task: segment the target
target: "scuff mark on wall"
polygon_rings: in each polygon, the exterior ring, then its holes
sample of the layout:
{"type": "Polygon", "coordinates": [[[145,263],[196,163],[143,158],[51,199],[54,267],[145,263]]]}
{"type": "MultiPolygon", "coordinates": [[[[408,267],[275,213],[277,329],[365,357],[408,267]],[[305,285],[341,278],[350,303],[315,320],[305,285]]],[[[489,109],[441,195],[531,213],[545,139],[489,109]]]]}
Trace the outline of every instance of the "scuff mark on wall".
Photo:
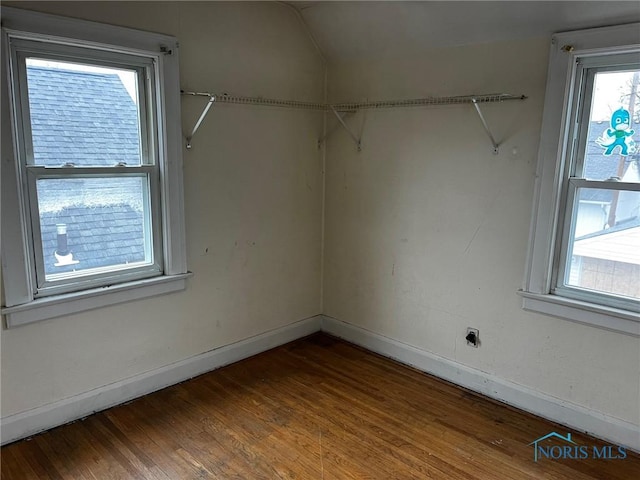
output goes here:
{"type": "Polygon", "coordinates": [[[481,223],[476,229],[463,253],[463,255],[467,254],[480,229],[482,225],[481,223]]]}

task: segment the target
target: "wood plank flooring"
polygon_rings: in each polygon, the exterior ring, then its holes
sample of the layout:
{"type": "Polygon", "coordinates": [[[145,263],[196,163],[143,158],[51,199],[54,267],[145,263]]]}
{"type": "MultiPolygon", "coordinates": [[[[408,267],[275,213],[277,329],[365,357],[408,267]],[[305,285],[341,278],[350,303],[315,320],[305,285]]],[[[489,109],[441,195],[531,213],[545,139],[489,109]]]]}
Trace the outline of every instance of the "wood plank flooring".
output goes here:
{"type": "MultiPolygon", "coordinates": [[[[532,441],[552,431],[565,435],[568,429],[490,400],[325,335],[317,334],[92,416],[1,449],[1,479],[49,479],[109,480],[114,479],[327,479],[492,479],[628,480],[640,478],[640,456],[628,452],[625,460],[543,458],[534,463],[532,441]]],[[[572,431],[572,438],[577,444],[602,447],[605,443],[572,431]]]]}

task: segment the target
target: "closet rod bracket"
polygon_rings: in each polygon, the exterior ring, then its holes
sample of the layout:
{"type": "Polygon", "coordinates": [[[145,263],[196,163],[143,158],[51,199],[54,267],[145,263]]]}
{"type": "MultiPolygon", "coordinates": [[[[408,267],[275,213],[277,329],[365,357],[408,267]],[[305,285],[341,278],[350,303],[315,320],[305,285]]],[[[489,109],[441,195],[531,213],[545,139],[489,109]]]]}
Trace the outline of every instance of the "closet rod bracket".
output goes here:
{"type": "Polygon", "coordinates": [[[336,117],[342,126],[349,134],[356,145],[359,153],[362,150],[361,145],[361,139],[356,136],[351,130],[346,123],[343,118],[339,113],[334,107],[330,105],[329,107],[336,117]]]}
{"type": "Polygon", "coordinates": [[[489,138],[493,147],[493,154],[498,156],[499,152],[499,146],[490,130],[488,125],[481,110],[476,97],[471,97],[471,101],[474,106],[476,111],[489,138]]]}
{"type": "MultiPolygon", "coordinates": [[[[338,129],[343,126],[341,123],[337,123],[318,140],[317,145],[318,149],[322,148],[322,146],[329,137],[338,129]]],[[[338,111],[339,114],[343,120],[357,112],[355,111],[338,111]]]]}
{"type": "Polygon", "coordinates": [[[209,95],[209,99],[194,126],[189,136],[186,137],[186,148],[191,150],[192,146],[191,142],[193,137],[201,125],[208,113],[210,108],[216,100],[216,95],[209,95]]]}

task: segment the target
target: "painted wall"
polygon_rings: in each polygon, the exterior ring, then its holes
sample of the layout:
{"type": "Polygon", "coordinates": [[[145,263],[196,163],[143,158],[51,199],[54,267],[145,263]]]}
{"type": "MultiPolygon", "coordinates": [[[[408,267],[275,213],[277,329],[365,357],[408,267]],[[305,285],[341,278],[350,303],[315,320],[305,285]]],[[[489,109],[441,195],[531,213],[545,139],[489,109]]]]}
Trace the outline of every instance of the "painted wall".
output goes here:
{"type": "Polygon", "coordinates": [[[548,39],[521,41],[425,51],[411,58],[379,59],[329,65],[329,93],[330,101],[392,99],[502,92],[528,95],[529,100],[486,105],[481,107],[496,138],[504,143],[496,157],[472,105],[365,111],[348,120],[354,130],[363,132],[360,154],[344,130],[333,135],[327,152],[324,311],[327,315],[549,395],[640,426],[640,339],[523,311],[517,291],[521,286],[525,265],[549,48],[548,39]],[[467,346],[464,338],[467,327],[479,328],[482,345],[478,350],[467,346]]]}
{"type": "MultiPolygon", "coordinates": [[[[320,313],[320,270],[322,191],[322,157],[316,143],[322,131],[322,115],[315,112],[216,104],[193,140],[193,150],[184,153],[186,220],[189,269],[195,273],[184,292],[139,301],[1,331],[2,417],[18,413],[179,361],[198,354],[320,313]]],[[[12,4],[21,7],[175,35],[180,41],[181,84],[185,89],[321,101],[323,97],[324,66],[295,15],[284,6],[273,3],[148,3],[45,2],[12,4]]],[[[184,98],[182,111],[183,131],[190,131],[201,112],[206,99],[184,98]]]]}
{"type": "MultiPolygon", "coordinates": [[[[328,315],[584,407],[640,425],[640,339],[522,311],[517,293],[523,277],[547,63],[548,39],[426,51],[413,58],[356,62],[330,65],[331,100],[384,99],[495,92],[526,93],[528,101],[483,106],[483,110],[497,138],[505,143],[496,157],[477,117],[469,105],[363,112],[348,121],[363,133],[363,151],[359,153],[345,132],[338,130],[329,141],[327,154],[324,308],[320,298],[322,199],[322,157],[315,144],[322,127],[322,116],[312,112],[216,105],[185,154],[186,215],[189,267],[195,274],[186,291],[1,331],[2,417],[7,416],[78,394],[322,312],[328,315]],[[466,347],[463,337],[467,326],[479,327],[482,346],[478,350],[466,347]]],[[[43,2],[20,3],[16,6],[171,34],[180,38],[182,86],[188,89],[313,100],[322,99],[323,67],[296,18],[286,7],[271,3],[148,3],[43,2]]],[[[189,130],[202,110],[202,99],[183,99],[183,128],[189,130]]]]}

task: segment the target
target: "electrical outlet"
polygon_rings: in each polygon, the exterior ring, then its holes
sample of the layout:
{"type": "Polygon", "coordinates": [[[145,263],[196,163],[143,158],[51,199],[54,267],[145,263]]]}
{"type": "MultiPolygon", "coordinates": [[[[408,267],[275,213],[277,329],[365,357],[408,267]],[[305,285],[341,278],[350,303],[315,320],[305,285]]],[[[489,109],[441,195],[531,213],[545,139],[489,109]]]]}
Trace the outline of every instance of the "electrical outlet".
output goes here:
{"type": "Polygon", "coordinates": [[[467,343],[467,345],[471,346],[475,348],[478,348],[480,344],[479,335],[479,330],[474,328],[473,328],[468,327],[467,330],[465,338],[467,343]]]}

